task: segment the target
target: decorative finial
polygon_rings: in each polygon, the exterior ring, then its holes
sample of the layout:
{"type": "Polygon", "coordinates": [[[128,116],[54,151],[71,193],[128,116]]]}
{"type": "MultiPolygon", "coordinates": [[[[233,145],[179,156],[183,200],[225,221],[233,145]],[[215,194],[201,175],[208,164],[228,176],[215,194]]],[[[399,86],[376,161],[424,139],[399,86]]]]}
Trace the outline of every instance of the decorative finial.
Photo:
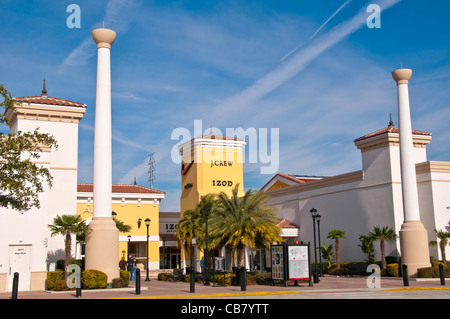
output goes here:
{"type": "Polygon", "coordinates": [[[41,93],[41,95],[43,98],[47,98],[48,96],[46,88],[45,80],[46,81],[44,77],[43,82],[43,89],[41,93]]]}
{"type": "Polygon", "coordinates": [[[392,116],[390,112],[390,120],[388,126],[391,127],[389,126],[394,126],[394,122],[392,120],[392,116]]]}
{"type": "Polygon", "coordinates": [[[134,179],[134,185],[137,185],[136,176],[134,179]]]}

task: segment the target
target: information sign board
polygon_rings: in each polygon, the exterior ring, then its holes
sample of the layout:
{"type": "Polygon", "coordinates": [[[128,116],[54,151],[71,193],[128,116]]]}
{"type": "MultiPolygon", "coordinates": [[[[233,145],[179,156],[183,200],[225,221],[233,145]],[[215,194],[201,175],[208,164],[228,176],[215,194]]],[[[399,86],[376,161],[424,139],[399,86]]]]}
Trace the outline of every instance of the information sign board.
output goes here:
{"type": "Polygon", "coordinates": [[[307,280],[310,278],[309,265],[309,260],[308,245],[287,245],[288,273],[288,280],[307,280]]]}

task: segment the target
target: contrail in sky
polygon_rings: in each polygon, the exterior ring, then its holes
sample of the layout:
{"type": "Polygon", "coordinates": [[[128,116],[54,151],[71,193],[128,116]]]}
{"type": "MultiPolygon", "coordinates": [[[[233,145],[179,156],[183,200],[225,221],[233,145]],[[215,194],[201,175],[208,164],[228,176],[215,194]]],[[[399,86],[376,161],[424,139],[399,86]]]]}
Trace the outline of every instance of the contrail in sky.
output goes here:
{"type": "MultiPolygon", "coordinates": [[[[227,107],[232,115],[234,113],[229,110],[240,110],[247,105],[255,102],[279,87],[288,80],[295,76],[308,66],[314,60],[321,54],[336,44],[347,38],[350,35],[366,25],[368,15],[366,11],[366,7],[362,7],[356,15],[339,24],[304,47],[291,58],[267,74],[256,81],[255,83],[244,90],[221,103],[217,109],[221,112],[223,108],[227,107]]],[[[390,8],[402,0],[380,0],[377,4],[381,7],[381,12],[390,8]]]]}
{"type": "MultiPolygon", "coordinates": [[[[345,7],[351,2],[353,1],[351,0],[346,0],[327,20],[320,26],[308,40],[307,42],[312,40],[321,29],[328,24],[329,21],[335,16],[345,7]]],[[[305,44],[303,43],[296,47],[284,56],[283,57],[280,61],[281,62],[292,54],[297,50],[305,44]]]]}

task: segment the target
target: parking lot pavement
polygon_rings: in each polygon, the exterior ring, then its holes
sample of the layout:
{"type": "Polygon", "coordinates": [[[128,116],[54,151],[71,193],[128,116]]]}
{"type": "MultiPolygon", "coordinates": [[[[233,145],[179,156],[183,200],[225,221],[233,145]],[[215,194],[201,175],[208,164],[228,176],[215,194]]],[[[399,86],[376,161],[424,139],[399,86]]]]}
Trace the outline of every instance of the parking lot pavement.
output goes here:
{"type": "MultiPolygon", "coordinates": [[[[18,299],[223,299],[227,298],[234,299],[252,298],[265,299],[328,299],[332,298],[347,299],[378,298],[422,298],[435,298],[450,299],[450,279],[446,280],[446,286],[442,286],[439,280],[421,281],[410,279],[408,288],[404,286],[402,278],[381,278],[379,282],[375,282],[367,277],[348,277],[326,276],[320,278],[320,282],[310,287],[307,282],[302,282],[295,286],[291,284],[286,288],[283,283],[277,283],[273,286],[267,285],[248,285],[243,292],[240,286],[222,286],[213,284],[206,286],[201,283],[196,283],[194,293],[190,293],[190,284],[184,282],[158,281],[155,277],[148,282],[142,279],[140,294],[136,294],[135,282],[131,282],[128,288],[89,290],[82,290],[81,298],[76,298],[75,291],[55,292],[44,291],[28,292],[18,292],[18,299]]],[[[0,299],[11,299],[11,293],[0,293],[0,299]]]]}

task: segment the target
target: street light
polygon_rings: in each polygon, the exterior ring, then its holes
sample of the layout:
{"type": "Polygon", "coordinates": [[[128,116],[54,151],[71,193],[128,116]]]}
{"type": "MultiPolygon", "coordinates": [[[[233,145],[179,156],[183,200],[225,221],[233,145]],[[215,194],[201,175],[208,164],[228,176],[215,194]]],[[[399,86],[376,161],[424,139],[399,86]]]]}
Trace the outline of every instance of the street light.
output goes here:
{"type": "Polygon", "coordinates": [[[193,238],[191,242],[191,258],[190,277],[190,292],[193,293],[195,292],[195,279],[194,260],[194,251],[196,247],[196,238],[193,238]]]}
{"type": "MultiPolygon", "coordinates": [[[[128,257],[129,257],[131,253],[130,252],[130,247],[131,235],[128,235],[127,238],[128,238],[127,253],[128,257]]],[[[126,259],[129,260],[129,259],[130,258],[126,259]]]]}
{"type": "Polygon", "coordinates": [[[161,236],[163,243],[163,269],[166,269],[165,256],[165,246],[166,236],[161,236]]]}
{"type": "Polygon", "coordinates": [[[209,273],[209,269],[208,252],[208,216],[210,208],[209,206],[205,206],[203,209],[205,217],[206,238],[205,245],[206,243],[205,256],[205,263],[206,261],[205,268],[205,281],[204,285],[208,286],[210,285],[209,280],[209,276],[208,278],[209,273]]]}
{"type": "Polygon", "coordinates": [[[319,282],[317,274],[317,254],[316,235],[316,225],[317,211],[314,207],[310,211],[311,215],[313,219],[313,226],[314,244],[314,255],[315,259],[314,272],[314,283],[318,283],[319,282]]]}
{"type": "Polygon", "coordinates": [[[145,220],[145,224],[147,228],[147,241],[146,258],[146,280],[144,281],[150,281],[149,276],[149,263],[148,265],[149,259],[149,228],[151,220],[148,218],[146,219],[145,220]]]}
{"type": "Polygon", "coordinates": [[[322,259],[321,255],[322,255],[320,252],[321,242],[320,229],[320,225],[321,215],[317,214],[316,217],[318,229],[318,236],[319,252],[319,256],[320,272],[320,276],[323,276],[322,269],[322,259]]]}

